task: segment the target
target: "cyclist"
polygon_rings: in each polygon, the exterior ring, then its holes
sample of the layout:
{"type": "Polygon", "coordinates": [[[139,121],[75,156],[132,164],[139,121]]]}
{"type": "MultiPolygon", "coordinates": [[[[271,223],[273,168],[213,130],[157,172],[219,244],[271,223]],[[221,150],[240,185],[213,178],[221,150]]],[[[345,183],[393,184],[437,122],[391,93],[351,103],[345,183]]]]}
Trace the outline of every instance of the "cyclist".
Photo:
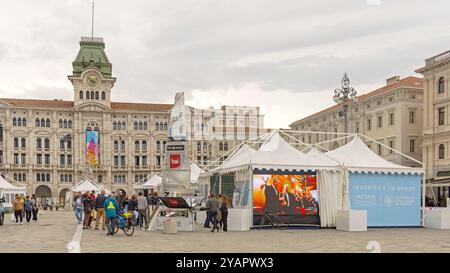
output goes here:
{"type": "Polygon", "coordinates": [[[104,207],[106,211],[106,223],[108,231],[109,232],[105,235],[114,235],[114,226],[117,220],[117,218],[120,212],[119,210],[120,208],[118,203],[111,193],[106,200],[104,202],[104,207]]]}

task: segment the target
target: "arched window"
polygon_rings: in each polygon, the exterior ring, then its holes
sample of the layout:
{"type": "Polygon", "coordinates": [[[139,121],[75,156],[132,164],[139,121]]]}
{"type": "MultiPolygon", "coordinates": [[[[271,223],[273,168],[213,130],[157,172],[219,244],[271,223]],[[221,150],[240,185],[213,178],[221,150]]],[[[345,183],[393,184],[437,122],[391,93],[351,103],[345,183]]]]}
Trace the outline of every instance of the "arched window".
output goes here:
{"type": "Polygon", "coordinates": [[[46,181],[48,181],[49,183],[50,179],[50,175],[48,172],[46,175],[46,181]]]}
{"type": "Polygon", "coordinates": [[[118,151],[118,144],[119,146],[118,142],[119,141],[114,141],[114,151],[118,151]]]}
{"type": "Polygon", "coordinates": [[[136,120],[134,123],[134,130],[138,130],[138,123],[136,120]]]}
{"type": "Polygon", "coordinates": [[[438,93],[441,94],[445,92],[445,81],[444,77],[441,77],[438,82],[438,93]]]}
{"type": "Polygon", "coordinates": [[[162,131],[163,129],[163,122],[161,122],[160,121],[159,126],[160,129],[158,129],[162,131]]]}
{"type": "Polygon", "coordinates": [[[61,139],[60,142],[60,149],[65,149],[65,143],[64,139],[61,139]]]}
{"type": "Polygon", "coordinates": [[[146,152],[147,150],[147,142],[146,141],[142,141],[142,151],[146,152]]]}
{"type": "Polygon", "coordinates": [[[27,181],[25,172],[22,177],[22,181],[27,181]]]}
{"type": "Polygon", "coordinates": [[[161,146],[160,141],[156,141],[156,151],[160,151],[161,150],[161,146]]]}
{"type": "Polygon", "coordinates": [[[117,130],[117,123],[115,120],[113,123],[113,130],[117,130]]]}
{"type": "Polygon", "coordinates": [[[13,117],[13,126],[17,126],[17,121],[16,117],[13,117]]]}
{"type": "Polygon", "coordinates": [[[95,94],[95,93],[96,92],[92,91],[91,92],[90,96],[93,101],[95,94]]]}
{"type": "Polygon", "coordinates": [[[22,120],[22,124],[25,128],[27,125],[27,120],[28,119],[24,118],[22,120]]]}
{"type": "Polygon", "coordinates": [[[141,120],[139,123],[139,130],[143,130],[143,124],[141,120]]]}
{"type": "Polygon", "coordinates": [[[44,147],[47,149],[51,148],[50,147],[50,141],[47,137],[44,141],[44,147]]]}
{"type": "Polygon", "coordinates": [[[36,175],[36,181],[39,182],[41,181],[40,176],[40,175],[38,172],[36,175]]]}
{"type": "Polygon", "coordinates": [[[126,125],[125,121],[122,121],[122,130],[126,130],[126,125]]]}
{"type": "Polygon", "coordinates": [[[445,159],[445,146],[444,144],[440,144],[439,147],[439,159],[445,159]]]}
{"type": "Polygon", "coordinates": [[[203,142],[203,151],[206,151],[207,149],[207,142],[203,142]]]}
{"type": "MultiPolygon", "coordinates": [[[[197,143],[197,151],[201,151],[201,143],[199,140],[197,143]]],[[[221,150],[220,147],[219,150],[221,150]]],[[[221,142],[220,143],[221,145],[221,142]]]]}
{"type": "Polygon", "coordinates": [[[19,117],[17,120],[17,126],[22,126],[22,118],[19,117]]]}
{"type": "Polygon", "coordinates": [[[70,119],[68,122],[68,127],[71,128],[72,128],[72,122],[70,119]]]}
{"type": "Polygon", "coordinates": [[[14,148],[18,148],[19,146],[19,140],[16,136],[14,139],[14,148]]]}
{"type": "Polygon", "coordinates": [[[164,122],[164,130],[167,130],[168,128],[168,126],[167,122],[164,122]]]}
{"type": "Polygon", "coordinates": [[[60,182],[64,182],[64,175],[61,174],[60,177],[60,182]]]}
{"type": "Polygon", "coordinates": [[[99,100],[99,93],[97,90],[95,93],[95,99],[98,100],[99,100]]]}
{"type": "Polygon", "coordinates": [[[64,121],[64,128],[68,128],[68,123],[66,119],[64,121]]]}
{"type": "Polygon", "coordinates": [[[159,130],[159,122],[156,122],[155,125],[155,130],[159,130]]]}
{"type": "Polygon", "coordinates": [[[162,146],[163,151],[165,151],[166,147],[166,141],[163,141],[162,146]]]}
{"type": "Polygon", "coordinates": [[[79,99],[83,99],[83,91],[81,91],[83,90],[79,91],[79,99]]]}
{"type": "Polygon", "coordinates": [[[62,119],[59,119],[59,128],[63,128],[63,123],[62,119]]]}
{"type": "Polygon", "coordinates": [[[102,100],[105,100],[106,98],[106,96],[105,92],[102,92],[102,100]]]}
{"type": "Polygon", "coordinates": [[[72,182],[72,175],[69,175],[69,182],[72,182]]]}
{"type": "Polygon", "coordinates": [[[140,145],[139,141],[135,141],[135,152],[139,152],[140,148],[140,145]]]}
{"type": "Polygon", "coordinates": [[[72,142],[73,141],[69,140],[67,142],[67,149],[72,149],[72,142]]]}
{"type": "Polygon", "coordinates": [[[37,138],[36,143],[36,148],[38,149],[42,149],[42,142],[41,138],[37,138]]]}
{"type": "Polygon", "coordinates": [[[148,123],[145,121],[144,120],[143,126],[143,130],[148,130],[148,123]]]}
{"type": "Polygon", "coordinates": [[[46,120],[46,127],[50,128],[51,127],[50,120],[48,117],[46,120]]]}
{"type": "Polygon", "coordinates": [[[122,140],[121,143],[121,151],[125,151],[125,141],[122,140]]]}
{"type": "Polygon", "coordinates": [[[40,127],[45,127],[45,119],[43,118],[41,118],[40,125],[40,127]]]}
{"type": "Polygon", "coordinates": [[[21,147],[24,148],[26,147],[26,140],[23,136],[23,138],[21,138],[21,147]]]}
{"type": "Polygon", "coordinates": [[[35,126],[38,127],[40,127],[40,122],[39,118],[36,118],[35,122],[35,126]]]}
{"type": "Polygon", "coordinates": [[[88,91],[86,91],[86,99],[90,99],[90,92],[88,91]]]}
{"type": "Polygon", "coordinates": [[[14,173],[14,180],[17,181],[18,180],[17,173],[14,173]]]}
{"type": "Polygon", "coordinates": [[[41,181],[44,181],[42,182],[46,181],[45,176],[45,174],[43,173],[41,173],[41,181]]]}
{"type": "Polygon", "coordinates": [[[68,174],[64,175],[64,178],[65,182],[68,182],[68,175],[66,175],[68,174]]]}

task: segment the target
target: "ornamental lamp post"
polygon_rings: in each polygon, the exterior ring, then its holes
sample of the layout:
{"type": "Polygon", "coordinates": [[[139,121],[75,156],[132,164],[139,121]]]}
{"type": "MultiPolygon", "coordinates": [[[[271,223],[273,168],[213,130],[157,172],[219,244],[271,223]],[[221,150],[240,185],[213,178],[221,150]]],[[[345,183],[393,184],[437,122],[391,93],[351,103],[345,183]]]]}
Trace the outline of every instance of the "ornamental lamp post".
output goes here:
{"type": "Polygon", "coordinates": [[[343,106],[343,109],[339,112],[339,116],[344,118],[344,132],[347,133],[348,129],[348,120],[347,122],[348,107],[350,103],[355,103],[357,100],[356,94],[357,94],[356,90],[352,87],[350,87],[350,81],[346,72],[344,75],[341,81],[342,88],[337,88],[334,90],[334,94],[333,99],[336,103],[343,106]]]}

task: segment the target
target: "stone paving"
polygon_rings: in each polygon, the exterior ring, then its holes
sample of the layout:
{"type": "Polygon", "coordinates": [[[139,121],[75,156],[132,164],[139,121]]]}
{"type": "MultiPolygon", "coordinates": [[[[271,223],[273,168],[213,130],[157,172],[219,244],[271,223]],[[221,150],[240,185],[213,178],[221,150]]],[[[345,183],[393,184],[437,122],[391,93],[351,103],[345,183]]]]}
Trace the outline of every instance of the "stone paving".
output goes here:
{"type": "MultiPolygon", "coordinates": [[[[332,229],[263,230],[253,230],[249,232],[226,232],[212,233],[198,225],[197,232],[179,232],[175,234],[164,234],[159,231],[144,231],[137,229],[132,237],[128,237],[121,231],[113,237],[105,236],[106,231],[84,230],[81,242],[81,252],[227,252],[231,253],[236,252],[320,252],[369,252],[366,247],[370,241],[377,241],[380,245],[380,252],[443,252],[450,253],[450,230],[434,230],[422,228],[408,228],[370,229],[366,232],[345,232],[332,229]]],[[[8,220],[5,226],[0,226],[0,252],[67,252],[66,245],[73,237],[77,224],[73,211],[45,211],[37,223],[16,225],[8,220]]]]}

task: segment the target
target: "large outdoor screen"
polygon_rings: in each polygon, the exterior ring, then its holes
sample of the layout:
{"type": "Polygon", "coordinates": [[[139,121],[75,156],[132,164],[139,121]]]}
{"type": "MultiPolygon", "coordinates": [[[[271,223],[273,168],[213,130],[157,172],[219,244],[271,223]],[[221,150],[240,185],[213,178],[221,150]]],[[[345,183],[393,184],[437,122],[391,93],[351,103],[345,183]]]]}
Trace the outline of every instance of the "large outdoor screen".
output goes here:
{"type": "Polygon", "coordinates": [[[316,175],[291,174],[287,175],[281,174],[259,174],[253,176],[253,226],[270,225],[270,223],[265,215],[271,217],[276,214],[282,223],[292,225],[319,225],[317,181],[316,175]]]}

